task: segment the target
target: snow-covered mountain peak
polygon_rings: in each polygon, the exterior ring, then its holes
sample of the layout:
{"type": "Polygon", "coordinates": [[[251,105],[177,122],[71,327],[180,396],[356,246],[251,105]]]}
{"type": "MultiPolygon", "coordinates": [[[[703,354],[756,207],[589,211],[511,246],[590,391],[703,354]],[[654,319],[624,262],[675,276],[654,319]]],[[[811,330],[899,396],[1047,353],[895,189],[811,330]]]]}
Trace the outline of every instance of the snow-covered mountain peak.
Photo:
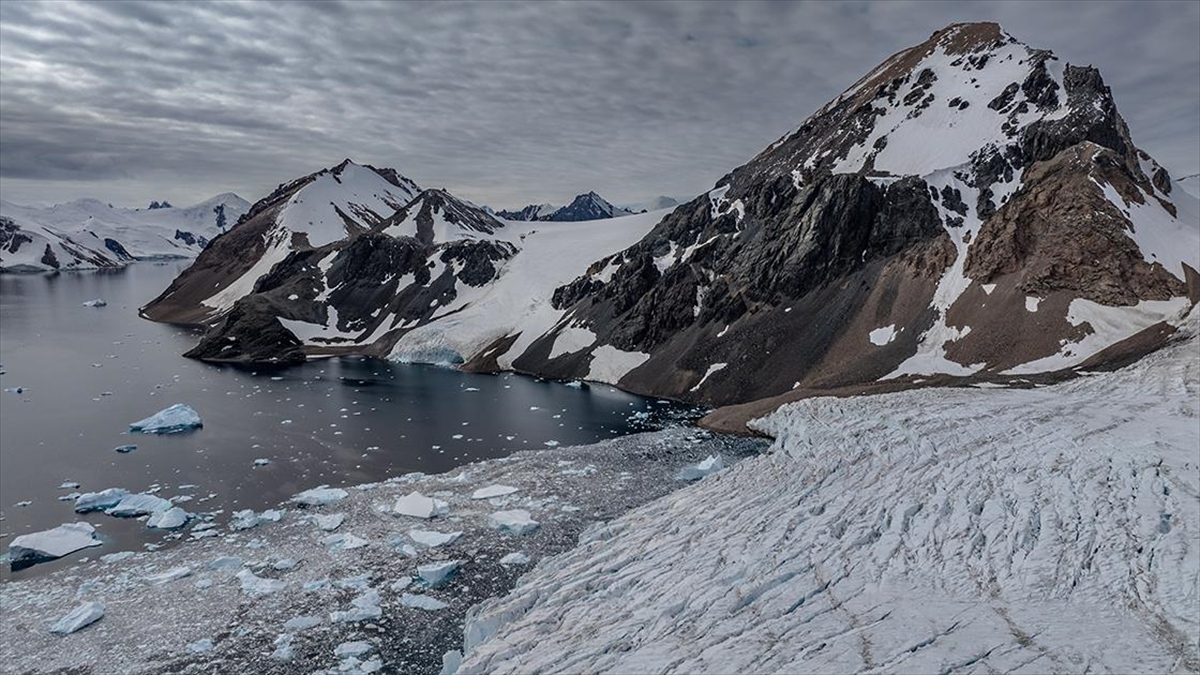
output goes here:
{"type": "Polygon", "coordinates": [[[383,226],[383,232],[391,236],[406,236],[415,238],[427,244],[437,244],[464,239],[475,239],[491,235],[505,225],[478,206],[456,197],[443,189],[428,189],[423,191],[383,226]]]}

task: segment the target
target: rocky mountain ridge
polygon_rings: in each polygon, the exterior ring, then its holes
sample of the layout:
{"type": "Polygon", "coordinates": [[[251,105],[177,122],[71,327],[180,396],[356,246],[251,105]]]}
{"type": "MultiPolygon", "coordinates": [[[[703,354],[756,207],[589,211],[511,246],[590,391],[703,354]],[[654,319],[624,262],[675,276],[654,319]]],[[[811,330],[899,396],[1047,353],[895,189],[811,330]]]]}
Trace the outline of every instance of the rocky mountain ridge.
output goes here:
{"type": "Polygon", "coordinates": [[[632,211],[615,206],[593,191],[590,191],[576,196],[567,206],[557,207],[551,204],[530,205],[515,211],[500,211],[496,213],[498,217],[514,221],[538,221],[571,222],[598,220],[630,215],[632,211]]]}

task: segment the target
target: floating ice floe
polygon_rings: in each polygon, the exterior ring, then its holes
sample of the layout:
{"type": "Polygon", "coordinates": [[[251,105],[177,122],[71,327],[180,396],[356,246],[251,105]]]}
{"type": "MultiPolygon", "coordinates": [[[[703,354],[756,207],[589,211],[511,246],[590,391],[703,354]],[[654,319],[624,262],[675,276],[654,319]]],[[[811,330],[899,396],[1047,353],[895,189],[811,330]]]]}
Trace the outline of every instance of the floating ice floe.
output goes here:
{"type": "Polygon", "coordinates": [[[247,509],[234,512],[231,516],[230,529],[237,531],[247,530],[255,527],[259,524],[260,520],[259,516],[251,509],[247,509]]]}
{"type": "Polygon", "coordinates": [[[189,513],[178,507],[172,507],[164,511],[152,513],[150,517],[147,521],[147,527],[161,529],[176,529],[184,526],[190,517],[189,513]]]}
{"type": "Polygon", "coordinates": [[[331,621],[335,623],[376,620],[382,617],[382,611],[379,605],[381,599],[378,590],[369,589],[351,601],[352,609],[345,611],[335,611],[330,614],[331,621]]]}
{"type": "Polygon", "coordinates": [[[114,451],[119,453],[126,454],[131,452],[137,449],[137,446],[133,444],[127,444],[114,447],[114,451]]]}
{"type": "Polygon", "coordinates": [[[530,563],[530,559],[529,556],[522,552],[513,552],[504,556],[499,560],[500,564],[505,566],[514,565],[526,565],[530,563]]]}
{"type": "Polygon", "coordinates": [[[472,499],[486,499],[504,496],[518,492],[521,488],[503,485],[493,485],[475,490],[471,495],[472,499]]]}
{"type": "MultiPolygon", "coordinates": [[[[172,508],[171,502],[151,494],[140,493],[125,495],[116,505],[104,510],[107,515],[119,517],[133,517],[166,511],[172,508]]],[[[78,509],[78,502],[76,508],[78,509]]]]}
{"type": "Polygon", "coordinates": [[[371,652],[375,648],[371,643],[364,641],[348,641],[335,646],[334,653],[337,658],[344,658],[350,656],[357,657],[365,655],[371,652]]]}
{"type": "Polygon", "coordinates": [[[347,497],[349,493],[345,490],[340,488],[330,488],[326,486],[321,486],[316,488],[310,489],[293,496],[290,501],[299,504],[309,506],[319,506],[334,503],[347,497]]]}
{"type": "Polygon", "coordinates": [[[80,483],[74,481],[68,480],[62,482],[59,487],[59,489],[76,489],[80,488],[80,483]]]}
{"type": "Polygon", "coordinates": [[[409,537],[415,542],[429,548],[435,548],[444,545],[450,544],[456,541],[463,535],[463,531],[458,531],[447,533],[443,533],[435,531],[417,530],[409,530],[409,537]]]}
{"type": "Polygon", "coordinates": [[[342,525],[345,519],[345,513],[327,514],[317,514],[312,516],[312,520],[321,531],[332,532],[342,525]]]}
{"type": "Polygon", "coordinates": [[[277,636],[273,644],[277,648],[271,653],[272,658],[278,661],[289,661],[293,658],[294,654],[292,646],[293,638],[291,634],[284,633],[277,636]]]}
{"type": "Polygon", "coordinates": [[[174,567],[163,572],[147,576],[142,580],[151,585],[162,585],[192,575],[192,570],[187,567],[174,567]]]}
{"type": "Polygon", "coordinates": [[[285,558],[276,561],[272,564],[272,568],[277,571],[287,571],[295,568],[298,563],[296,560],[289,558],[285,558]]]}
{"type": "Polygon", "coordinates": [[[132,551],[124,551],[120,552],[100,556],[99,560],[103,563],[110,564],[118,562],[130,558],[136,554],[132,551]]]}
{"type": "Polygon", "coordinates": [[[107,302],[101,298],[98,298],[91,300],[81,303],[81,305],[85,307],[98,308],[107,306],[107,302]]]}
{"type": "Polygon", "coordinates": [[[189,406],[177,403],[147,418],[130,424],[130,432],[153,434],[169,434],[183,432],[203,426],[203,421],[197,412],[189,406]]]}
{"type": "Polygon", "coordinates": [[[271,463],[271,460],[267,458],[258,458],[253,461],[254,467],[265,466],[271,463]]]}
{"type": "Polygon", "coordinates": [[[439,610],[448,607],[446,603],[425,595],[417,595],[405,593],[401,598],[401,604],[408,607],[431,611],[439,610]]]}
{"type": "Polygon", "coordinates": [[[418,566],[417,570],[420,577],[423,581],[431,587],[436,587],[445,583],[459,568],[462,562],[461,560],[450,560],[418,566]]]}
{"type": "Polygon", "coordinates": [[[405,576],[399,578],[389,585],[389,589],[393,592],[400,592],[407,588],[412,584],[413,580],[411,577],[405,576]]]}
{"type": "Polygon", "coordinates": [[[353,534],[332,534],[322,539],[321,542],[332,551],[340,551],[351,550],[363,547],[369,544],[368,540],[364,539],[353,534]]]}
{"type": "Polygon", "coordinates": [[[90,601],[83,603],[54,623],[50,630],[52,634],[67,635],[75,632],[101,619],[104,615],[104,607],[100,602],[90,601]]]}
{"type": "Polygon", "coordinates": [[[432,518],[438,515],[444,515],[449,512],[449,505],[444,501],[424,496],[419,492],[414,491],[396,501],[393,510],[395,514],[426,519],[432,518]]]}
{"type": "Polygon", "coordinates": [[[294,632],[298,632],[310,629],[322,624],[324,621],[320,616],[301,616],[290,619],[284,623],[283,627],[285,631],[294,632]]]}
{"type": "Polygon", "coordinates": [[[130,494],[127,490],[120,488],[109,488],[98,492],[82,494],[75,499],[74,510],[78,513],[84,513],[97,510],[101,510],[115,506],[124,498],[130,494]]]}
{"type": "Polygon", "coordinates": [[[489,527],[516,535],[523,535],[538,529],[539,523],[533,520],[528,511],[521,509],[515,509],[492,513],[488,517],[489,527]]]}
{"type": "Polygon", "coordinates": [[[706,459],[695,465],[690,465],[680,469],[676,476],[676,480],[697,480],[726,468],[721,455],[709,455],[706,459]]]}
{"type": "Polygon", "coordinates": [[[18,536],[9,543],[9,554],[10,564],[17,566],[55,559],[85,548],[103,544],[95,535],[95,528],[88,523],[77,522],[63,524],[52,529],[18,536]]]}
{"type": "Polygon", "coordinates": [[[203,638],[188,645],[188,650],[192,653],[198,654],[212,651],[214,647],[214,641],[210,638],[203,638]]]}
{"type": "Polygon", "coordinates": [[[258,577],[249,570],[243,568],[235,575],[241,584],[241,590],[247,595],[254,597],[258,597],[275,593],[286,587],[286,582],[279,580],[258,577]]]}

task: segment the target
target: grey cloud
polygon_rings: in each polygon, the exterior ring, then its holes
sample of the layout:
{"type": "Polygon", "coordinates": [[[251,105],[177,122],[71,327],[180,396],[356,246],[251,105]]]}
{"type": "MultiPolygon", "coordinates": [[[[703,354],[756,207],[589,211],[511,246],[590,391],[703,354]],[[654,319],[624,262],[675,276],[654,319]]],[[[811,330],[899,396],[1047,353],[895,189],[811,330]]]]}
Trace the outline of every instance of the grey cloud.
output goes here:
{"type": "Polygon", "coordinates": [[[12,201],[62,200],[88,195],[109,199],[189,201],[232,189],[253,200],[283,181],[350,157],[362,162],[395,167],[425,185],[447,187],[476,201],[501,206],[566,199],[592,188],[617,202],[659,194],[694,196],[807,116],[883,59],[951,21],[995,19],[1032,46],[1053,48],[1064,60],[1097,64],[1111,85],[1139,143],[1169,166],[1187,174],[1200,169],[1200,3],[925,3],[921,2],[473,3],[315,2],[284,3],[40,3],[6,0],[0,7],[0,190],[12,201]]]}

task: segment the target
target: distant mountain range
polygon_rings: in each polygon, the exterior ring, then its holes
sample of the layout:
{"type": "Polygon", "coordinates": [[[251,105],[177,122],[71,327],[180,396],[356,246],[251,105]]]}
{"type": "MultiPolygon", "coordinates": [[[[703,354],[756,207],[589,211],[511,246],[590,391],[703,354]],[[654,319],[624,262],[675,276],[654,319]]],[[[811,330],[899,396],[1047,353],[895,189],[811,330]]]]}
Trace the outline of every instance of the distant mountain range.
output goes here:
{"type": "Polygon", "coordinates": [[[530,205],[515,211],[497,211],[496,215],[507,220],[518,221],[548,221],[571,222],[606,219],[626,215],[630,215],[631,211],[617,207],[612,204],[593,191],[576,196],[570,204],[560,207],[549,204],[530,205]]]}
{"type": "Polygon", "coordinates": [[[138,259],[195,256],[215,237],[232,227],[250,207],[250,203],[233,193],[225,193],[191,206],[176,208],[165,202],[152,202],[148,209],[117,208],[95,199],[84,199],[48,207],[27,207],[0,200],[0,271],[43,271],[119,267],[138,259]]]}

